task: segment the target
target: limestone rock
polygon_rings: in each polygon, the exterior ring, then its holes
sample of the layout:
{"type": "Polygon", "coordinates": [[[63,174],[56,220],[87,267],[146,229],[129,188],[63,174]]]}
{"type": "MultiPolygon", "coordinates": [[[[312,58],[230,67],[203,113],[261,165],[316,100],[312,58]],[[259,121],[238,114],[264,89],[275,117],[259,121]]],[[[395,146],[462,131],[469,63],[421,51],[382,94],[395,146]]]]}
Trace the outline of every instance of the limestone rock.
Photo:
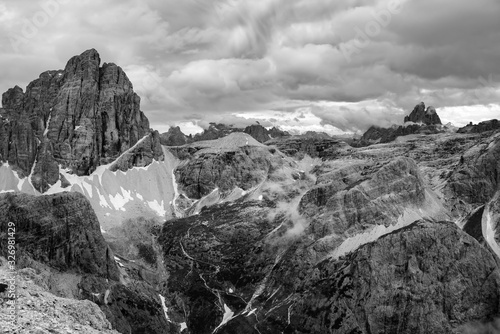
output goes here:
{"type": "Polygon", "coordinates": [[[346,167],[319,174],[317,181],[317,186],[307,192],[302,198],[300,204],[300,212],[314,219],[311,228],[313,233],[319,237],[331,234],[353,234],[369,225],[380,224],[395,220],[404,213],[405,208],[412,206],[420,206],[425,198],[425,190],[424,181],[415,162],[410,159],[401,157],[384,164],[363,163],[347,165],[346,167]]]}
{"type": "Polygon", "coordinates": [[[161,145],[170,146],[180,146],[185,145],[191,142],[192,142],[192,138],[189,137],[184,134],[178,126],[176,127],[169,127],[171,128],[167,132],[160,135],[160,141],[161,145]]]}
{"type": "Polygon", "coordinates": [[[236,185],[245,191],[266,179],[270,170],[283,164],[282,155],[261,144],[247,134],[235,133],[218,140],[199,142],[194,143],[186,147],[182,147],[172,150],[178,157],[187,160],[176,169],[176,179],[182,190],[189,198],[198,199],[208,194],[216,188],[223,192],[231,191],[236,185]]]}
{"type": "Polygon", "coordinates": [[[479,245],[477,241],[461,231],[452,223],[419,222],[407,228],[390,234],[362,247],[357,251],[339,260],[327,260],[319,264],[309,277],[311,284],[303,287],[308,290],[293,308],[291,322],[303,332],[328,333],[399,333],[461,333],[459,326],[478,319],[486,320],[497,315],[499,311],[498,303],[500,282],[499,270],[493,255],[479,245]]]}
{"type": "Polygon", "coordinates": [[[498,134],[487,138],[471,148],[463,154],[461,159],[463,161],[449,176],[445,191],[448,197],[453,201],[454,205],[453,210],[462,214],[470,211],[488,202],[494,195],[497,190],[500,183],[500,136],[498,134]]]}
{"type": "MultiPolygon", "coordinates": [[[[5,302],[9,300],[6,292],[0,292],[0,302],[2,306],[2,311],[0,315],[0,322],[2,322],[2,333],[44,334],[53,333],[63,333],[74,334],[81,333],[98,334],[102,333],[107,334],[118,334],[118,332],[112,329],[111,325],[97,305],[88,300],[77,300],[56,296],[40,286],[36,283],[38,276],[35,270],[30,268],[26,268],[17,271],[17,280],[16,303],[18,308],[17,315],[17,329],[12,331],[4,327],[7,321],[7,306],[5,302]]],[[[7,266],[0,266],[0,282],[8,283],[8,280],[11,276],[7,270],[7,266]]]]}
{"type": "Polygon", "coordinates": [[[404,122],[423,123],[427,125],[442,125],[441,121],[434,107],[430,106],[426,110],[424,102],[419,103],[413,110],[411,114],[405,117],[404,122]]]}
{"type": "MultiPolygon", "coordinates": [[[[19,193],[0,194],[0,223],[2,240],[6,240],[9,221],[14,223],[16,232],[16,243],[18,250],[33,258],[60,270],[73,270],[80,273],[87,273],[115,280],[119,278],[118,270],[113,258],[112,254],[100,232],[100,226],[96,216],[87,199],[81,193],[65,193],[43,196],[35,196],[19,193]]],[[[2,247],[2,255],[6,256],[6,249],[2,247]]]]}
{"type": "MultiPolygon", "coordinates": [[[[7,162],[17,170],[22,177],[32,174],[33,183],[39,192],[44,192],[59,179],[59,165],[77,175],[89,175],[100,165],[110,163],[133,146],[142,138],[150,133],[149,122],[140,109],[140,98],[134,93],[132,85],[120,66],[104,63],[100,68],[100,57],[96,50],[91,49],[69,60],[64,70],[43,72],[40,77],[29,84],[25,93],[17,86],[2,95],[2,102],[4,109],[0,114],[0,138],[3,144],[0,148],[0,161],[7,162]]],[[[153,159],[161,159],[161,148],[158,139],[149,154],[153,159]]]]}

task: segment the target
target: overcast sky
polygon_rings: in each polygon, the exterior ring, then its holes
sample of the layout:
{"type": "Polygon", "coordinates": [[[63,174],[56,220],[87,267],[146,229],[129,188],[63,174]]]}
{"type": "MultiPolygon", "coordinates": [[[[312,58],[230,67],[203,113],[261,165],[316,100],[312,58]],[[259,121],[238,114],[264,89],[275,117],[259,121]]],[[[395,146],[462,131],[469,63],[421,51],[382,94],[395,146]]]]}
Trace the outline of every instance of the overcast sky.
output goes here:
{"type": "Polygon", "coordinates": [[[185,130],[196,129],[189,122],[204,126],[213,121],[242,125],[254,123],[257,119],[264,125],[280,125],[288,130],[318,130],[332,133],[363,131],[373,124],[384,126],[400,122],[420,100],[436,107],[443,121],[458,125],[500,117],[500,0],[461,1],[457,0],[186,0],[42,0],[0,0],[0,92],[16,85],[24,87],[46,69],[62,69],[69,58],[93,47],[99,51],[102,62],[114,62],[124,69],[142,100],[141,106],[154,128],[165,132],[170,125],[181,124],[185,130]]]}

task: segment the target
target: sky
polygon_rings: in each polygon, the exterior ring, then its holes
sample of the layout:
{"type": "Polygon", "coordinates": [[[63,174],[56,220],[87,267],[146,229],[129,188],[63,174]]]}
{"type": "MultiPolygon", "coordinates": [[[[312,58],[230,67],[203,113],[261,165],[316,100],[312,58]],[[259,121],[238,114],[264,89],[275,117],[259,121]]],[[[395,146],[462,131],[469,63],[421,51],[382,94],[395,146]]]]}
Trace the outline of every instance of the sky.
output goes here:
{"type": "Polygon", "coordinates": [[[444,123],[450,122],[457,126],[500,117],[500,2],[496,0],[461,1],[451,0],[111,0],[104,1],[89,0],[0,0],[0,92],[17,85],[23,88],[45,70],[63,68],[69,58],[93,47],[100,53],[102,62],[114,62],[124,69],[141,99],[141,108],[149,119],[152,127],[164,133],[171,125],[180,125],[185,132],[193,133],[215,121],[242,127],[258,121],[265,126],[275,125],[292,132],[323,131],[333,134],[361,133],[372,125],[385,126],[402,123],[404,117],[421,101],[436,108],[444,123]]]}

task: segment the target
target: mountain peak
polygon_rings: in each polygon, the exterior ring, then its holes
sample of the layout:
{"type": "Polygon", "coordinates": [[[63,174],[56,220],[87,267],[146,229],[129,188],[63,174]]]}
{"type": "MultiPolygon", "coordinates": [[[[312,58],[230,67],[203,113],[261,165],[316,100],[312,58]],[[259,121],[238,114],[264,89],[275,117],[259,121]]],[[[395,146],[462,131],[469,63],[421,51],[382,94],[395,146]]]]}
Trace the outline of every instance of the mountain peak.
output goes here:
{"type": "Polygon", "coordinates": [[[425,103],[422,102],[415,106],[411,114],[405,117],[404,122],[423,123],[427,125],[441,125],[442,123],[434,107],[430,106],[426,109],[425,103]]]}

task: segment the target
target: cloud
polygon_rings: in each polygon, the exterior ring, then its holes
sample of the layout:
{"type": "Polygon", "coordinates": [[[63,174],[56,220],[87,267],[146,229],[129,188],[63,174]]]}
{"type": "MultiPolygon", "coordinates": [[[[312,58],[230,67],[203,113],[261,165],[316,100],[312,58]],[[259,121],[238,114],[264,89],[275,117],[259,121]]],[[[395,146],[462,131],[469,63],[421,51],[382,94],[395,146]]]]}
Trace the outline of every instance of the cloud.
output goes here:
{"type": "Polygon", "coordinates": [[[62,68],[70,57],[90,48],[97,48],[104,62],[114,62],[124,68],[142,99],[142,106],[154,128],[190,122],[206,122],[238,115],[258,112],[272,119],[275,109],[288,113],[291,122],[279,121],[296,130],[297,111],[305,105],[320,123],[308,126],[331,131],[363,131],[373,124],[382,125],[399,122],[401,115],[408,114],[416,103],[423,101],[440,109],[458,123],[476,122],[483,118],[474,112],[448,112],[452,110],[496,110],[500,94],[500,20],[500,2],[493,0],[479,0],[475,2],[439,1],[426,0],[414,1],[401,0],[401,10],[384,17],[394,0],[351,0],[339,2],[324,0],[188,0],[123,0],[70,2],[65,0],[43,0],[37,3],[27,0],[0,3],[0,40],[2,44],[0,88],[2,92],[15,85],[25,86],[45,70],[62,68]],[[345,46],[359,46],[346,58],[345,46]],[[36,31],[26,38],[26,30],[34,24],[36,31]]]}

